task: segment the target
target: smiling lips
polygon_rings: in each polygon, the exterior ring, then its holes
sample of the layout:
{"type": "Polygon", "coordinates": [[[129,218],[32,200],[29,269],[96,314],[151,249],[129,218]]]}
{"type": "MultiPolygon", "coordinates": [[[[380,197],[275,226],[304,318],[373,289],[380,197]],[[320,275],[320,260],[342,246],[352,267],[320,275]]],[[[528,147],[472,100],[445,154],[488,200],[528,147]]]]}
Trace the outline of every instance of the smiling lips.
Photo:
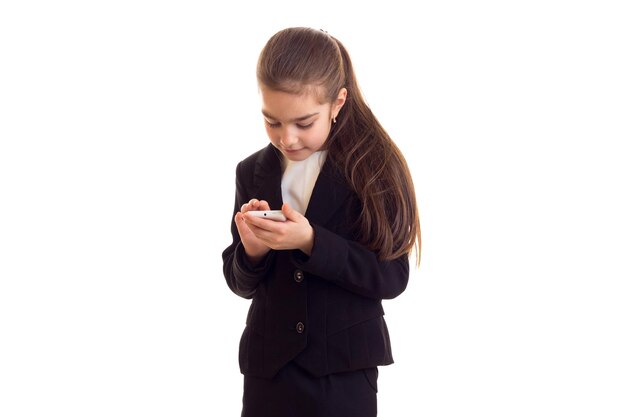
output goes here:
{"type": "Polygon", "coordinates": [[[295,149],[283,148],[283,152],[284,151],[287,153],[295,153],[300,151],[304,149],[304,148],[295,149]]]}

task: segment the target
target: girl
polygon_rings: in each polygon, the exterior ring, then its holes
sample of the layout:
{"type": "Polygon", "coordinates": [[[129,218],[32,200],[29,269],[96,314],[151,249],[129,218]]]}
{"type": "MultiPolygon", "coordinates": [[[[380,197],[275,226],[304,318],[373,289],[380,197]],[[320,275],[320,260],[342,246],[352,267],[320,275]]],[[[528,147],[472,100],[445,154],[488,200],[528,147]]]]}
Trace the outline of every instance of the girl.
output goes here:
{"type": "Polygon", "coordinates": [[[242,416],[292,417],[375,416],[377,412],[377,367],[394,363],[381,300],[394,298],[406,290],[409,274],[409,256],[415,248],[421,254],[420,225],[412,179],[404,158],[365,102],[359,90],[348,52],[340,42],[323,31],[306,28],[287,28],[271,37],[261,52],[256,70],[269,145],[241,161],[236,168],[235,212],[231,227],[232,243],[223,252],[223,269],[227,284],[236,295],[252,300],[240,344],[239,363],[244,379],[242,416]],[[280,208],[287,219],[283,222],[254,216],[249,212],[280,208]]]}

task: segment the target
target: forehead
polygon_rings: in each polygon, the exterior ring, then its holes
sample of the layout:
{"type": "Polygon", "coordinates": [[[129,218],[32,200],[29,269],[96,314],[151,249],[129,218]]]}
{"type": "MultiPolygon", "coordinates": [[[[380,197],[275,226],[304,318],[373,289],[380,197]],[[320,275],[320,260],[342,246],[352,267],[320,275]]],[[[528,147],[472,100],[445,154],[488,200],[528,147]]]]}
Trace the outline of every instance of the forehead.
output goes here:
{"type": "Polygon", "coordinates": [[[308,89],[298,94],[274,90],[264,87],[260,87],[260,94],[262,106],[262,112],[267,116],[281,120],[288,120],[297,118],[305,115],[323,111],[326,107],[330,107],[329,103],[321,103],[316,90],[308,89]]]}

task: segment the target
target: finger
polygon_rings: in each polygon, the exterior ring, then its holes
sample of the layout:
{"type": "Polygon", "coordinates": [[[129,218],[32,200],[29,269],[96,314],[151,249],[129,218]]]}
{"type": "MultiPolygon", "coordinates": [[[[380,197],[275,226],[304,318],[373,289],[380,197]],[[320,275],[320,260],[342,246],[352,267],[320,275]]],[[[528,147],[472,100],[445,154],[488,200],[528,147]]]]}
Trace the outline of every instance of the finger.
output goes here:
{"type": "Polygon", "coordinates": [[[248,202],[243,204],[241,207],[240,211],[243,212],[249,211],[251,210],[255,210],[255,204],[259,201],[255,199],[252,199],[248,202]]]}
{"type": "Polygon", "coordinates": [[[295,221],[301,217],[302,215],[291,207],[288,203],[284,203],[281,209],[283,213],[288,220],[295,221]]]}
{"type": "Polygon", "coordinates": [[[250,229],[246,223],[244,218],[241,212],[238,212],[235,216],[234,218],[235,224],[240,235],[244,233],[249,232],[250,229]]]}
{"type": "Polygon", "coordinates": [[[276,222],[273,220],[256,217],[248,214],[244,214],[243,217],[246,223],[255,233],[261,230],[272,232],[276,230],[276,222]]]}
{"type": "Polygon", "coordinates": [[[258,209],[261,210],[270,210],[270,206],[269,203],[265,200],[260,200],[258,203],[258,209]]]}

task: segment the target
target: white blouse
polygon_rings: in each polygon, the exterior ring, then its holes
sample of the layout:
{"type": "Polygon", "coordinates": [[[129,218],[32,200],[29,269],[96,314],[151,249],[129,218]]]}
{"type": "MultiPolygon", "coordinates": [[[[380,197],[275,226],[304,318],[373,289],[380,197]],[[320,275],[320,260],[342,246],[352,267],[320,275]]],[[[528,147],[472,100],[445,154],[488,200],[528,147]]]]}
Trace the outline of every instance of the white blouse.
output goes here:
{"type": "Polygon", "coordinates": [[[313,189],[326,157],[327,151],[318,151],[309,156],[308,158],[302,161],[291,161],[286,158],[283,161],[283,171],[281,187],[283,202],[287,203],[294,209],[300,213],[305,214],[313,189]]]}

